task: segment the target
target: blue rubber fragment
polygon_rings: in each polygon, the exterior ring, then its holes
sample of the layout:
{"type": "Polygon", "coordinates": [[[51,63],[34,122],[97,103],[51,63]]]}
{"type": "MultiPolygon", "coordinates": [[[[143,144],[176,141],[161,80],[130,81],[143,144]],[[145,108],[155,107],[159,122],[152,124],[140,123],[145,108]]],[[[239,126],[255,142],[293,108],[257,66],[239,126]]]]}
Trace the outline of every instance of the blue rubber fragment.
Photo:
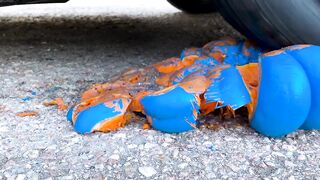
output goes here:
{"type": "Polygon", "coordinates": [[[34,97],[35,96],[37,95],[36,91],[32,91],[31,93],[34,97]]]}
{"type": "MultiPolygon", "coordinates": [[[[262,49],[251,46],[248,48],[247,49],[248,53],[249,51],[250,56],[248,58],[248,63],[258,63],[259,61],[258,62],[259,57],[262,53],[263,52],[262,49]]],[[[244,64],[240,64],[238,65],[242,65],[244,64]]]]}
{"type": "Polygon", "coordinates": [[[260,48],[250,45],[247,47],[247,46],[243,40],[240,45],[241,47],[242,45],[240,53],[234,59],[238,60],[233,64],[240,66],[245,65],[251,63],[258,63],[259,56],[261,55],[263,51],[260,48]]]}
{"type": "Polygon", "coordinates": [[[194,113],[198,113],[200,108],[197,102],[195,95],[187,92],[181,87],[177,86],[172,89],[164,93],[155,95],[149,95],[142,98],[140,102],[141,102],[144,108],[144,112],[151,121],[150,124],[154,129],[169,133],[179,133],[191,130],[196,126],[197,122],[196,117],[194,113]]]}
{"type": "Polygon", "coordinates": [[[243,42],[242,42],[238,44],[233,46],[223,47],[223,53],[226,54],[226,58],[224,59],[224,63],[227,64],[234,65],[232,66],[248,64],[249,62],[248,57],[247,57],[242,54],[242,50],[243,42]]]}
{"type": "Polygon", "coordinates": [[[206,47],[206,49],[204,52],[208,55],[213,52],[220,52],[222,53],[226,56],[223,63],[235,66],[239,66],[244,65],[250,63],[254,63],[258,62],[259,55],[262,53],[262,50],[253,46],[246,47],[246,46],[244,41],[238,41],[238,43],[234,45],[213,46],[206,47]],[[248,55],[249,56],[247,56],[242,52],[247,51],[248,55]]]}
{"type": "Polygon", "coordinates": [[[89,133],[93,131],[95,126],[100,123],[106,120],[111,119],[116,116],[122,113],[120,112],[122,111],[116,111],[115,107],[109,108],[111,107],[107,107],[104,103],[102,103],[84,110],[79,113],[75,122],[74,127],[75,131],[81,134],[89,133]]]}
{"type": "Polygon", "coordinates": [[[207,53],[218,52],[219,52],[223,53],[226,57],[224,59],[224,63],[232,65],[237,65],[241,64],[245,63],[244,64],[248,63],[246,59],[239,59],[239,54],[241,54],[242,46],[241,42],[240,44],[233,45],[229,45],[219,46],[208,47],[207,53]],[[240,63],[239,61],[245,61],[240,63]]]}
{"type": "Polygon", "coordinates": [[[70,109],[68,110],[66,118],[67,118],[67,121],[72,121],[72,118],[74,107],[70,107],[72,108],[68,108],[70,109]]]}
{"type": "Polygon", "coordinates": [[[298,129],[304,122],[309,112],[311,101],[311,94],[310,85],[306,74],[302,66],[291,56],[283,52],[279,54],[267,56],[262,56],[261,61],[261,79],[259,89],[258,99],[256,109],[250,124],[252,128],[253,128],[260,133],[267,136],[276,138],[281,137],[298,129]]]}
{"type": "Polygon", "coordinates": [[[21,99],[24,103],[25,102],[32,100],[33,98],[29,96],[25,97],[21,99]]]}
{"type": "Polygon", "coordinates": [[[287,48],[286,52],[290,54],[292,56],[300,63],[308,77],[310,83],[312,99],[311,97],[311,106],[310,111],[306,120],[302,126],[299,128],[308,130],[313,129],[320,129],[320,46],[316,46],[312,45],[306,47],[300,48],[299,45],[295,46],[294,46],[287,48]]]}
{"type": "MultiPolygon", "coordinates": [[[[29,96],[27,96],[23,98],[20,99],[25,102],[29,101],[33,99],[33,97],[29,96]]],[[[34,96],[38,95],[37,94],[35,91],[31,91],[31,95],[34,96]]]]}
{"type": "Polygon", "coordinates": [[[251,102],[251,97],[239,72],[234,66],[230,66],[229,68],[223,69],[218,72],[212,71],[215,73],[219,73],[221,74],[217,77],[212,79],[211,78],[212,82],[208,88],[204,95],[205,98],[208,103],[214,102],[218,102],[222,103],[216,108],[226,107],[224,106],[229,106],[234,110],[235,110],[251,102]]]}

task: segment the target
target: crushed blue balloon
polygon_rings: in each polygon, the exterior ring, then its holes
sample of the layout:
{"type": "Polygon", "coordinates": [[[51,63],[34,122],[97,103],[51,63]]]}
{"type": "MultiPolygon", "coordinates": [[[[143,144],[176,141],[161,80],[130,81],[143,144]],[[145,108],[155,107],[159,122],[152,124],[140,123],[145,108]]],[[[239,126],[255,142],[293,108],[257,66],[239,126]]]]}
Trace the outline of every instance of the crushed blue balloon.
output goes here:
{"type": "MultiPolygon", "coordinates": [[[[217,108],[221,108],[227,106],[235,110],[246,105],[252,101],[247,87],[240,73],[236,67],[252,63],[260,63],[260,79],[258,93],[257,103],[250,126],[260,133],[267,136],[276,138],[281,137],[298,129],[320,129],[320,46],[309,45],[301,47],[299,46],[292,46],[277,54],[273,54],[270,56],[262,55],[262,50],[253,46],[249,46],[243,41],[237,41],[237,44],[227,43],[221,46],[209,45],[203,48],[191,48],[183,50],[180,56],[181,60],[190,55],[195,55],[199,57],[193,64],[176,72],[174,78],[170,81],[174,85],[166,90],[144,96],[140,101],[143,107],[144,112],[153,128],[168,133],[178,133],[188,131],[194,129],[198,123],[197,118],[199,111],[199,94],[189,93],[178,84],[191,75],[200,75],[211,79],[211,83],[204,94],[204,98],[207,103],[218,102],[217,108]],[[225,56],[222,63],[212,57],[207,57],[214,52],[222,52],[225,56]]],[[[80,112],[74,125],[75,130],[80,133],[89,133],[97,123],[104,121],[119,114],[114,108],[110,108],[103,104],[99,104],[80,112]]],[[[67,120],[72,121],[73,108],[70,108],[67,114],[67,120]]]]}
{"type": "Polygon", "coordinates": [[[115,107],[108,107],[103,103],[97,105],[84,110],[79,113],[75,122],[74,127],[75,131],[81,134],[89,133],[93,131],[95,126],[96,125],[102,122],[118,115],[122,113],[121,112],[116,110],[115,107]]]}
{"type": "Polygon", "coordinates": [[[176,86],[175,88],[171,89],[164,93],[155,95],[149,95],[142,98],[141,102],[144,108],[145,113],[151,122],[152,127],[158,130],[169,133],[178,133],[188,131],[194,129],[197,124],[195,113],[194,115],[195,110],[198,114],[200,108],[197,102],[197,100],[194,94],[186,92],[182,87],[176,86]]]}

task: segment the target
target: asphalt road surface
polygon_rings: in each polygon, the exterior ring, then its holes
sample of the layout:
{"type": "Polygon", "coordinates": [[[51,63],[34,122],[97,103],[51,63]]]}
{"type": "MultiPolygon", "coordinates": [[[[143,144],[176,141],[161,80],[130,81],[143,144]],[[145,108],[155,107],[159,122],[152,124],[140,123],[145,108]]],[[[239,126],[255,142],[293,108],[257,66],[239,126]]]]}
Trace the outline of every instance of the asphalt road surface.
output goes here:
{"type": "Polygon", "coordinates": [[[115,6],[87,4],[78,5],[74,0],[68,5],[10,7],[0,8],[0,179],[126,179],[242,179],[319,179],[320,165],[320,133],[316,131],[299,131],[281,139],[272,139],[264,137],[247,127],[231,127],[212,130],[204,128],[181,134],[166,134],[152,130],[141,130],[143,120],[131,123],[120,131],[104,134],[80,135],[74,132],[70,124],[65,117],[66,112],[60,111],[55,107],[46,107],[41,103],[62,96],[69,105],[77,101],[80,93],[93,84],[105,82],[111,77],[129,67],[141,67],[179,54],[184,47],[200,46],[209,41],[225,36],[240,37],[218,14],[198,16],[186,15],[162,2],[161,7],[152,3],[142,7],[138,3],[134,6],[116,5],[115,6]],[[38,111],[39,117],[17,117],[15,113],[26,110],[38,111]]]}

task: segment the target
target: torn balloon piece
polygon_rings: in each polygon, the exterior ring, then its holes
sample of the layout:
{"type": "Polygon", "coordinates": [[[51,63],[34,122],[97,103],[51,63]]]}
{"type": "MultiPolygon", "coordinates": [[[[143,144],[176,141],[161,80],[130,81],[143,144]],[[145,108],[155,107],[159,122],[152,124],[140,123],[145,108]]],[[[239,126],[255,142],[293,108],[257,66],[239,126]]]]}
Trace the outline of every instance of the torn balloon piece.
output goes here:
{"type": "Polygon", "coordinates": [[[168,59],[167,59],[163,61],[153,65],[156,68],[158,72],[163,73],[170,73],[178,70],[184,67],[179,58],[170,58],[168,59]]]}
{"type": "Polygon", "coordinates": [[[247,104],[251,101],[250,95],[240,74],[238,70],[233,66],[225,66],[225,68],[221,69],[218,67],[214,68],[211,73],[214,76],[210,75],[208,76],[212,82],[203,96],[208,103],[217,102],[218,104],[217,108],[228,106],[235,110],[247,104]]]}
{"type": "Polygon", "coordinates": [[[69,110],[67,112],[67,121],[73,122],[72,121],[73,107],[69,108],[69,110]]]}
{"type": "Polygon", "coordinates": [[[218,61],[223,62],[226,64],[234,65],[234,66],[238,65],[239,66],[244,65],[249,63],[253,63],[258,61],[258,58],[262,51],[260,48],[258,48],[248,41],[239,40],[233,39],[225,39],[227,40],[222,40],[214,41],[205,45],[203,50],[204,54],[212,57],[218,60],[218,61]]]}
{"type": "Polygon", "coordinates": [[[144,110],[149,122],[153,128],[164,132],[171,133],[178,133],[188,131],[193,129],[196,127],[200,101],[198,96],[188,92],[179,86],[174,86],[152,94],[148,95],[141,99],[144,110]]]}
{"type": "Polygon", "coordinates": [[[77,132],[82,134],[94,132],[106,132],[114,130],[124,126],[127,121],[125,114],[129,105],[131,101],[130,99],[121,98],[117,99],[111,101],[98,104],[85,109],[78,113],[74,122],[74,128],[77,132]]]}
{"type": "Polygon", "coordinates": [[[238,40],[230,40],[228,39],[224,41],[214,41],[205,45],[203,48],[204,49],[204,53],[209,56],[216,57],[218,53],[220,53],[222,57],[223,62],[227,64],[234,65],[238,65],[238,55],[239,55],[241,51],[241,47],[242,47],[238,40]]]}

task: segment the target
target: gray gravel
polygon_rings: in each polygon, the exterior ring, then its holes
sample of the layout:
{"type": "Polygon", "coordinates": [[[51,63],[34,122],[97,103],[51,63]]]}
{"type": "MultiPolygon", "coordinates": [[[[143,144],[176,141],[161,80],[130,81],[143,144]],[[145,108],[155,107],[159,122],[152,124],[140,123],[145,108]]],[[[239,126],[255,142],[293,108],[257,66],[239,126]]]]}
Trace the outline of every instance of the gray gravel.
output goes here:
{"type": "Polygon", "coordinates": [[[11,17],[2,16],[0,31],[0,148],[0,179],[127,179],[142,179],[146,178],[163,179],[319,179],[320,165],[320,133],[316,131],[299,131],[282,139],[272,139],[261,136],[249,128],[224,128],[217,130],[202,129],[180,134],[166,134],[152,130],[141,130],[143,121],[131,123],[119,131],[105,134],[99,133],[83,136],[74,132],[71,125],[65,120],[65,112],[58,111],[55,107],[43,107],[42,102],[58,97],[63,97],[70,105],[77,100],[80,93],[94,83],[101,83],[129,66],[140,67],[178,54],[184,47],[199,46],[210,40],[225,36],[240,36],[232,28],[225,23],[219,15],[192,16],[179,13],[171,13],[158,16],[136,17],[107,15],[64,17],[32,17],[15,19],[11,17]],[[33,110],[39,112],[39,117],[16,117],[15,113],[24,110],[33,110]]]}

